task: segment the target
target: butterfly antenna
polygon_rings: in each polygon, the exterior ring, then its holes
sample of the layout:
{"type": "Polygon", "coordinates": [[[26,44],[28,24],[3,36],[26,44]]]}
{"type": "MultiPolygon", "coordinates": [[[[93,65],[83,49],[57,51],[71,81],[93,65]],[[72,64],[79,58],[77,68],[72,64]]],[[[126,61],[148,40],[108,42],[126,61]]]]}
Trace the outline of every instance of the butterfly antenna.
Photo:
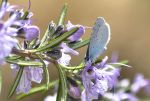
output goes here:
{"type": "Polygon", "coordinates": [[[88,29],[92,29],[92,27],[87,26],[83,26],[88,29]]]}
{"type": "Polygon", "coordinates": [[[28,10],[30,10],[31,6],[31,0],[28,0],[28,10]]]}

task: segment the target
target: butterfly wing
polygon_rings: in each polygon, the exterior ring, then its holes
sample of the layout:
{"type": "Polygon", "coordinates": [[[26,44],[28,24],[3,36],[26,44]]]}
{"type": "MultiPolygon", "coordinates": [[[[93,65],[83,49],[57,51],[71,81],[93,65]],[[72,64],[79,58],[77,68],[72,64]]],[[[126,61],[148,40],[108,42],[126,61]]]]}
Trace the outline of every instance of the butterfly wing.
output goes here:
{"type": "Polygon", "coordinates": [[[110,39],[110,28],[108,23],[105,23],[107,22],[103,19],[105,18],[100,17],[98,18],[97,19],[95,25],[94,25],[92,34],[89,45],[87,51],[86,57],[86,61],[89,61],[89,59],[92,63],[95,62],[95,61],[104,51],[105,50],[108,43],[110,39]]]}

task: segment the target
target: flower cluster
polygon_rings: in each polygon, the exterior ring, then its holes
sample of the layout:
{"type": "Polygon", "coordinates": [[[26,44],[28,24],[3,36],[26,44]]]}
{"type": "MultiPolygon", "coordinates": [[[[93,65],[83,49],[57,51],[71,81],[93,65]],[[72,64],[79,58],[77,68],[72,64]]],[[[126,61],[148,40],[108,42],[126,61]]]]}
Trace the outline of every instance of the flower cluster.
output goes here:
{"type": "Polygon", "coordinates": [[[17,10],[17,6],[10,6],[9,3],[4,1],[1,6],[0,11],[0,37],[1,35],[0,42],[1,46],[0,47],[1,51],[0,49],[0,62],[1,64],[4,63],[5,59],[5,57],[9,56],[13,49],[13,48],[17,47],[18,41],[15,37],[19,37],[19,36],[25,37],[26,40],[30,40],[37,37],[39,34],[39,28],[37,26],[33,26],[31,25],[31,21],[30,19],[33,14],[30,12],[26,13],[22,11],[24,10],[17,10]],[[9,17],[6,21],[3,20],[8,13],[9,17]],[[25,34],[21,35],[20,35],[20,31],[23,30],[25,31],[25,34]]]}
{"type": "Polygon", "coordinates": [[[17,99],[20,99],[34,93],[48,90],[53,87],[56,88],[54,96],[50,96],[45,99],[45,101],[50,101],[54,100],[61,101],[90,101],[97,100],[120,101],[125,100],[134,101],[138,101],[136,95],[140,90],[141,88],[145,88],[150,93],[150,80],[144,78],[142,74],[138,74],[132,84],[126,79],[120,81],[118,78],[120,76],[121,66],[129,66],[121,62],[117,62],[117,56],[113,55],[111,60],[109,63],[107,55],[103,59],[99,56],[103,54],[110,39],[110,28],[108,24],[103,17],[98,17],[94,26],[92,32],[91,38],[82,40],[82,36],[83,36],[87,27],[79,24],[75,25],[69,21],[65,24],[64,20],[67,9],[67,5],[64,5],[57,24],[52,21],[48,24],[47,29],[42,38],[40,40],[40,28],[32,23],[32,19],[33,13],[29,9],[25,11],[17,6],[9,4],[7,0],[2,0],[0,8],[0,65],[4,64],[9,63],[12,70],[15,72],[16,76],[13,83],[8,96],[11,97],[15,92],[18,94],[17,99]],[[72,66],[70,62],[71,60],[71,55],[79,55],[79,52],[76,50],[88,44],[86,55],[80,65],[76,66],[72,66]],[[49,68],[49,64],[53,64],[57,68],[59,76],[58,80],[51,81],[49,78],[49,73],[51,72],[49,68]],[[38,84],[41,86],[35,87],[32,85],[33,82],[38,84]],[[45,76],[45,82],[43,79],[45,76]]]}
{"type": "Polygon", "coordinates": [[[91,64],[86,65],[85,69],[83,70],[82,77],[83,84],[85,88],[85,89],[82,93],[82,101],[92,101],[93,99],[97,99],[101,96],[105,95],[106,92],[114,88],[118,80],[119,79],[117,79],[120,74],[120,69],[118,69],[114,67],[113,66],[106,63],[106,62],[108,58],[106,57],[102,60],[103,61],[99,63],[94,66],[91,66],[91,64]]]}
{"type": "Polygon", "coordinates": [[[137,74],[135,77],[135,78],[132,84],[130,84],[129,79],[124,79],[118,82],[115,88],[114,92],[110,92],[106,93],[104,97],[107,99],[114,101],[121,101],[125,100],[132,101],[139,101],[139,99],[136,95],[141,89],[145,89],[145,92],[148,93],[149,93],[150,89],[150,80],[143,78],[145,77],[141,74],[137,74]]]}

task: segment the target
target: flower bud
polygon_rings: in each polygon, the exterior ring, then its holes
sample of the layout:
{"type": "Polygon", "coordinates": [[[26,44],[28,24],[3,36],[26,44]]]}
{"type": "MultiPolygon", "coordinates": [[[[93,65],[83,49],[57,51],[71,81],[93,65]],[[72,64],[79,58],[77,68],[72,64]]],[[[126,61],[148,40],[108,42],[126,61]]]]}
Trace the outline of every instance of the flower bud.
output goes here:
{"type": "Polygon", "coordinates": [[[40,31],[38,27],[36,26],[28,26],[24,28],[26,41],[30,41],[39,37],[40,31]]]}

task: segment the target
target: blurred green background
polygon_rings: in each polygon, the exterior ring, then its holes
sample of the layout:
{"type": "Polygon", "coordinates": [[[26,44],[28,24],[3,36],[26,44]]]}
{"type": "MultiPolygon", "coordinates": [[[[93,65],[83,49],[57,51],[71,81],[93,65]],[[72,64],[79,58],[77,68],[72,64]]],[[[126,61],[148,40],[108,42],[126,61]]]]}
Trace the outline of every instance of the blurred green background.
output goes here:
{"type": "MultiPolygon", "coordinates": [[[[87,26],[93,26],[94,23],[97,17],[101,16],[105,18],[110,25],[112,34],[111,36],[111,40],[108,46],[107,52],[106,52],[110,57],[112,52],[119,52],[119,58],[120,60],[125,59],[129,59],[129,64],[134,68],[124,68],[122,71],[122,77],[128,77],[133,78],[135,74],[139,72],[144,74],[146,78],[147,77],[150,77],[150,21],[150,0],[31,0],[31,9],[34,14],[33,19],[33,24],[37,25],[40,27],[41,31],[41,37],[44,32],[49,22],[52,20],[56,22],[61,9],[64,3],[67,2],[69,7],[67,16],[66,21],[70,19],[73,24],[81,24],[87,26]]],[[[13,78],[13,74],[11,70],[7,64],[4,68],[2,65],[3,73],[3,84],[2,93],[0,96],[0,101],[15,101],[15,97],[12,99],[8,99],[7,96],[10,85],[12,82],[13,78]]],[[[82,55],[73,57],[72,64],[74,65],[80,63],[80,61],[84,58],[86,49],[85,47],[79,50],[81,54],[82,55]]],[[[21,101],[32,101],[34,100],[39,101],[43,101],[45,94],[43,93],[39,93],[41,94],[36,94],[31,97],[27,98],[21,101]]],[[[26,9],[28,8],[28,0],[9,0],[11,4],[18,4],[26,9]]],[[[54,68],[51,66],[49,67],[51,74],[51,78],[56,78],[57,74],[54,68]]],[[[84,37],[85,38],[90,36],[91,30],[89,29],[88,28],[84,37]]],[[[49,93],[48,91],[47,94],[49,93]]]]}

